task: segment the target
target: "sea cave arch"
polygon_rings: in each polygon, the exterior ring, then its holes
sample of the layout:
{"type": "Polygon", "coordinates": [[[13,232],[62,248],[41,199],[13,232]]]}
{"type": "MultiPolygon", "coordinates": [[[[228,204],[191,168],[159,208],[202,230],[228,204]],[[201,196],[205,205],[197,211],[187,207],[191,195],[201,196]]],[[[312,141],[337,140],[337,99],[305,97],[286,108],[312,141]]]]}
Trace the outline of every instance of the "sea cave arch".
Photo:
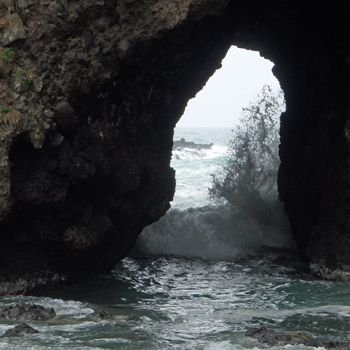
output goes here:
{"type": "Polygon", "coordinates": [[[0,293],[24,293],[38,287],[111,269],[115,262],[128,254],[143,227],[157,220],[167,211],[174,192],[174,173],[169,166],[171,155],[173,130],[187,103],[202,87],[219,66],[229,47],[233,45],[256,51],[275,63],[274,72],[285,94],[287,110],[281,117],[279,191],[290,219],[293,234],[301,251],[309,260],[312,271],[327,279],[349,279],[350,264],[349,199],[350,188],[348,155],[349,125],[349,59],[350,5],[344,2],[335,5],[304,2],[210,0],[206,1],[184,0],[170,3],[164,0],[148,2],[126,0],[98,2],[62,1],[53,9],[50,4],[35,4],[31,12],[22,11],[29,33],[15,42],[17,64],[35,75],[33,87],[20,86],[23,91],[13,85],[16,67],[9,65],[9,74],[2,76],[4,89],[2,96],[13,111],[11,115],[2,118],[0,203],[1,239],[0,293]],[[44,24],[44,32],[32,30],[39,21],[44,24]]]}
{"type": "MultiPolygon", "coordinates": [[[[281,198],[285,203],[290,220],[293,234],[301,252],[310,262],[310,268],[316,275],[329,279],[347,280],[350,263],[346,253],[350,247],[348,243],[348,205],[344,195],[350,189],[346,174],[348,173],[348,114],[344,94],[348,89],[348,46],[339,44],[344,40],[340,32],[333,32],[328,26],[322,27],[327,33],[327,51],[321,50],[320,33],[309,28],[317,28],[329,9],[322,8],[314,19],[296,16],[289,30],[275,30],[286,26],[283,17],[289,10],[275,10],[266,19],[262,19],[268,8],[261,9],[261,14],[254,13],[258,19],[255,26],[246,23],[240,28],[240,20],[235,17],[235,5],[230,2],[221,23],[226,23],[224,35],[220,30],[208,33],[200,26],[195,29],[196,35],[191,35],[191,40],[196,37],[195,42],[185,43],[188,57],[192,56],[194,65],[189,64],[189,70],[186,75],[185,89],[180,92],[180,100],[175,100],[177,107],[184,106],[181,95],[185,90],[186,96],[185,101],[194,96],[214,70],[218,68],[222,57],[230,45],[259,51],[262,56],[276,63],[273,70],[285,93],[287,111],[281,115],[281,139],[280,152],[281,162],[278,183],[281,198]],[[198,29],[205,40],[198,40],[198,29]],[[308,40],[303,39],[304,32],[308,32],[308,40]]],[[[344,17],[340,14],[341,8],[333,8],[339,19],[344,17]]],[[[180,115],[179,111],[175,108],[168,114],[180,115]]],[[[212,23],[206,27],[213,29],[213,18],[207,20],[212,23]]]]}

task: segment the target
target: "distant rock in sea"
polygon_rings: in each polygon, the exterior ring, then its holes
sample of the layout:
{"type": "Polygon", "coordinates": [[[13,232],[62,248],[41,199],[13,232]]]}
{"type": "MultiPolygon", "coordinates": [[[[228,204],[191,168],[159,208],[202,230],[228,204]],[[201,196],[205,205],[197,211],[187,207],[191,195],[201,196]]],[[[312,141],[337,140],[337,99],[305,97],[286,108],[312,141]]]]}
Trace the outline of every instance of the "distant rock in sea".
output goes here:
{"type": "Polygon", "coordinates": [[[213,145],[213,143],[207,144],[197,144],[192,141],[187,141],[183,138],[179,139],[181,140],[175,141],[173,143],[173,150],[176,150],[180,148],[184,148],[199,149],[197,150],[204,149],[211,149],[213,145]]]}

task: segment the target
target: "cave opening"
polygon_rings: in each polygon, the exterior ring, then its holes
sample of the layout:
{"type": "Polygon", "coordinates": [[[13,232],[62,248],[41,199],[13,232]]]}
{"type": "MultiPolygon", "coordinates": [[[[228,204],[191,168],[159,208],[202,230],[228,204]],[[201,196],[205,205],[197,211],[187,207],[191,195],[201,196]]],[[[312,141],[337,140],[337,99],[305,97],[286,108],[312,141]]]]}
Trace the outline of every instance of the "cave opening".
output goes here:
{"type": "Polygon", "coordinates": [[[174,199],[167,214],[157,222],[145,228],[138,240],[135,251],[142,254],[179,256],[193,258],[216,259],[232,259],[247,249],[256,249],[260,246],[280,247],[293,245],[289,230],[289,223],[282,203],[278,200],[277,177],[279,162],[278,148],[279,144],[279,118],[285,108],[283,92],[278,81],[272,73],[273,63],[260,57],[259,53],[242,49],[232,46],[222,61],[222,68],[217,70],[204,87],[188,104],[174,131],[174,140],[171,166],[176,170],[176,187],[174,199]],[[243,157],[237,161],[231,159],[237,146],[245,152],[243,157]],[[223,183],[238,182],[237,188],[226,188],[223,183]],[[266,108],[278,95],[278,104],[271,109],[266,108]],[[226,171],[233,163],[238,175],[226,171]],[[263,93],[267,95],[257,105],[259,97],[263,93]],[[247,164],[245,170],[240,166],[243,161],[247,164]],[[233,141],[239,139],[240,144],[233,145],[233,141]],[[214,193],[219,181],[221,188],[214,193]],[[232,190],[231,199],[226,193],[232,190]]]}
{"type": "MultiPolygon", "coordinates": [[[[230,141],[233,137],[234,130],[241,125],[241,119],[246,117],[242,114],[243,108],[248,108],[265,85],[271,87],[271,95],[275,94],[280,91],[284,95],[278,81],[272,72],[273,62],[262,58],[258,52],[231,46],[222,62],[222,67],[216,71],[203,88],[193,99],[189,100],[187,106],[174,131],[174,142],[171,166],[176,170],[176,186],[175,197],[172,203],[172,207],[183,209],[194,206],[201,206],[209,204],[208,195],[208,188],[211,184],[211,175],[221,169],[227,157],[227,151],[230,141]],[[191,184],[188,170],[195,162],[195,175],[191,184]],[[211,164],[210,159],[217,159],[218,163],[211,164]],[[186,140],[181,144],[180,139],[186,140]]],[[[285,110],[283,105],[279,114],[285,110]]],[[[275,119],[280,119],[278,114],[275,119]]]]}

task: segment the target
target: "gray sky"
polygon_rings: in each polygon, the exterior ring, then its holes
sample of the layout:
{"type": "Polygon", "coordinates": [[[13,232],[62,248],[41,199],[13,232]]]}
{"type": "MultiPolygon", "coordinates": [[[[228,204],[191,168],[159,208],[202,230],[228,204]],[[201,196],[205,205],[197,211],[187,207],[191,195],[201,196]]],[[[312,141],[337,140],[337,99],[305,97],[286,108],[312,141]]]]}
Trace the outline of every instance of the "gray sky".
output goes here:
{"type": "Polygon", "coordinates": [[[177,125],[179,127],[231,127],[237,123],[242,111],[242,107],[246,107],[249,103],[260,91],[265,83],[269,85],[276,90],[280,88],[278,80],[274,77],[271,71],[273,63],[262,58],[258,52],[239,49],[236,47],[231,47],[222,63],[222,68],[216,71],[214,75],[210,78],[203,90],[199,91],[195,98],[189,101],[186,110],[177,125]]]}

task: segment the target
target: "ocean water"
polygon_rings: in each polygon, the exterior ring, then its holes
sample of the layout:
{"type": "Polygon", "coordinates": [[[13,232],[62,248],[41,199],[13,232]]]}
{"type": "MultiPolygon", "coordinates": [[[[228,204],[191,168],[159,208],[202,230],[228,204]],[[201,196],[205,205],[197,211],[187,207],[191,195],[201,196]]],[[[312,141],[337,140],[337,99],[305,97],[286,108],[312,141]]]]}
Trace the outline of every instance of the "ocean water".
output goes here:
{"type": "Polygon", "coordinates": [[[172,208],[185,209],[192,207],[198,207],[210,204],[208,196],[208,188],[211,184],[211,174],[218,174],[224,165],[227,155],[227,147],[232,136],[232,130],[229,128],[176,128],[174,134],[174,140],[179,140],[183,138],[187,141],[191,141],[197,144],[214,144],[211,149],[206,149],[198,150],[186,148],[181,150],[177,149],[173,153],[171,165],[176,171],[176,192],[174,200],[171,204],[172,208]]]}
{"type": "MultiPolygon", "coordinates": [[[[164,218],[144,230],[132,255],[118,263],[111,273],[82,281],[74,285],[61,287],[41,295],[31,296],[9,296],[0,298],[0,307],[12,305],[20,301],[34,303],[55,309],[59,318],[46,322],[26,322],[38,330],[39,334],[17,338],[0,338],[0,349],[66,349],[93,350],[108,349],[143,350],[218,350],[267,349],[266,345],[259,344],[256,340],[245,336],[247,328],[264,326],[277,331],[297,331],[308,335],[313,342],[350,341],[350,282],[332,282],[319,280],[309,273],[307,265],[297,254],[281,204],[266,212],[260,204],[250,201],[234,209],[212,203],[207,196],[207,189],[211,183],[211,174],[219,174],[227,156],[225,152],[228,141],[232,135],[230,129],[177,129],[174,140],[182,138],[199,143],[214,143],[213,150],[200,152],[185,149],[174,152],[172,163],[177,175],[177,189],[172,208],[164,218]],[[96,309],[104,309],[112,315],[113,319],[95,320],[85,318],[96,309]]],[[[313,345],[279,345],[272,349],[315,349],[313,345]]],[[[3,321],[0,325],[0,334],[17,324],[3,321]]]]}

